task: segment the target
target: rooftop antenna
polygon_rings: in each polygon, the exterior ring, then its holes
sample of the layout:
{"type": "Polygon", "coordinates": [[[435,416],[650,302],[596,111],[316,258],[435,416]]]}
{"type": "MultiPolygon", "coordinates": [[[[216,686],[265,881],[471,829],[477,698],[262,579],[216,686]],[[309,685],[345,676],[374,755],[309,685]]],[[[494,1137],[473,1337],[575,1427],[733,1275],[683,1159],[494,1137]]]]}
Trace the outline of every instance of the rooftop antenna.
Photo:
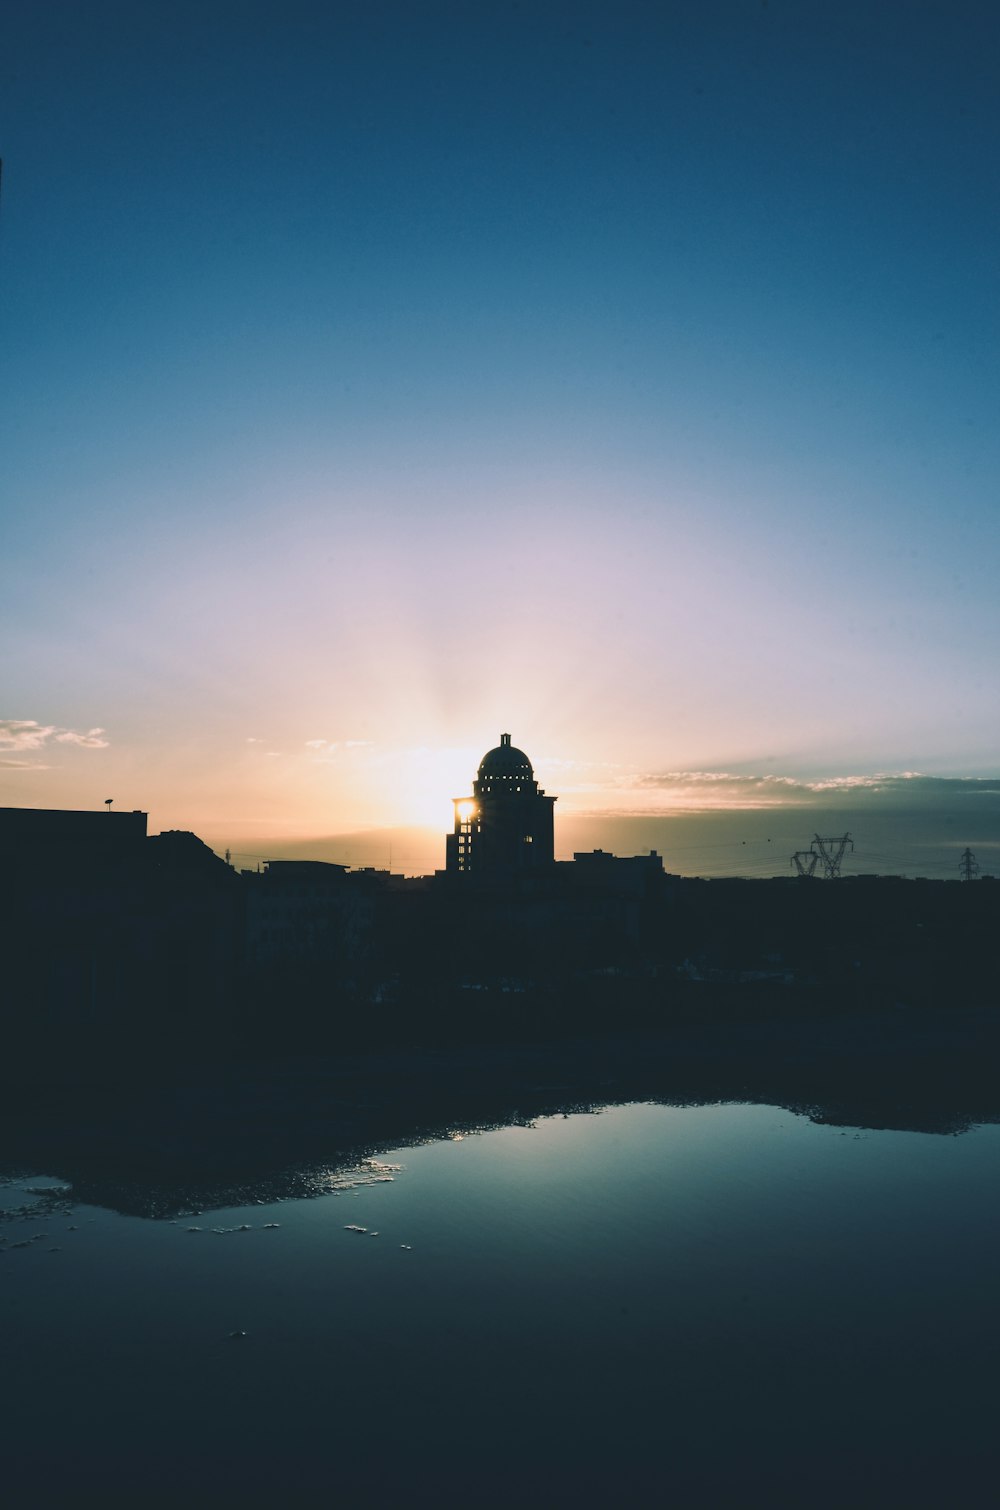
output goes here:
{"type": "Polygon", "coordinates": [[[853,851],[854,847],[853,840],[848,832],[843,835],[830,838],[821,838],[818,834],[814,836],[814,842],[818,847],[819,855],[823,862],[825,879],[839,878],[841,872],[841,863],[848,846],[853,851]]]}
{"type": "Polygon", "coordinates": [[[114,799],[110,798],[104,800],[104,802],[110,815],[111,810],[111,806],[114,799]]]}

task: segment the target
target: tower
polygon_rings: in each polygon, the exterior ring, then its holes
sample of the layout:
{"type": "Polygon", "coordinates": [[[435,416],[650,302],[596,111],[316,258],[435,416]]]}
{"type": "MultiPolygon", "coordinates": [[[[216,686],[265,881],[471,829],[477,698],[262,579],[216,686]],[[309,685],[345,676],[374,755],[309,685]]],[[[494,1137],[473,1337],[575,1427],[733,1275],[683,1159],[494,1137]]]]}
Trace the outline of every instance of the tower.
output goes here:
{"type": "Polygon", "coordinates": [[[974,854],[969,847],[965,847],[959,863],[959,868],[962,880],[969,881],[979,876],[980,867],[974,854]]]}
{"type": "Polygon", "coordinates": [[[511,734],[503,733],[498,746],[488,751],[481,761],[471,797],[454,799],[455,816],[453,833],[446,838],[446,869],[449,874],[465,873],[497,878],[532,872],[552,865],[554,858],[553,809],[556,798],[545,795],[534,778],[531,763],[525,753],[511,745],[511,734]]]}
{"type": "Polygon", "coordinates": [[[822,861],[826,878],[839,878],[841,874],[841,867],[844,855],[848,848],[854,850],[854,844],[849,832],[841,836],[823,838],[816,833],[813,842],[822,861]]]}

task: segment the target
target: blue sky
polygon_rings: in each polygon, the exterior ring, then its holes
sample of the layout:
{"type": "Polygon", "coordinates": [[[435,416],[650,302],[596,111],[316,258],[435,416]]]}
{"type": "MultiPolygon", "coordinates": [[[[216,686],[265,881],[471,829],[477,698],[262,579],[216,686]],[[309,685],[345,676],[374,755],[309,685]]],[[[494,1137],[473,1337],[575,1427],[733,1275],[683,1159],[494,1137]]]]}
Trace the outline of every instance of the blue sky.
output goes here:
{"type": "Polygon", "coordinates": [[[4,434],[0,802],[149,808],[153,826],[308,835],[384,823],[436,823],[501,729],[511,728],[565,808],[581,812],[686,805],[684,773],[730,774],[711,800],[761,775],[808,781],[906,771],[957,777],[997,775],[997,290],[1000,19],[988,4],[302,4],[94,4],[8,5],[0,73],[0,362],[4,434]]]}

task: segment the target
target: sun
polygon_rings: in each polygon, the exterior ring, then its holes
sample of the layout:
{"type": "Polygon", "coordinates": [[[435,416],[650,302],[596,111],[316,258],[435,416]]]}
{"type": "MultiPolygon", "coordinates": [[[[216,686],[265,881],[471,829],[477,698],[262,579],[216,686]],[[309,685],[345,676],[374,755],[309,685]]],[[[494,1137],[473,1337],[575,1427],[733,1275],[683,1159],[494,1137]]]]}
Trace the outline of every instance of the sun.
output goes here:
{"type": "Polygon", "coordinates": [[[400,796],[398,821],[445,831],[450,830],[454,821],[454,800],[469,792],[477,769],[479,756],[476,751],[467,748],[437,747],[400,752],[397,777],[400,796]]]}

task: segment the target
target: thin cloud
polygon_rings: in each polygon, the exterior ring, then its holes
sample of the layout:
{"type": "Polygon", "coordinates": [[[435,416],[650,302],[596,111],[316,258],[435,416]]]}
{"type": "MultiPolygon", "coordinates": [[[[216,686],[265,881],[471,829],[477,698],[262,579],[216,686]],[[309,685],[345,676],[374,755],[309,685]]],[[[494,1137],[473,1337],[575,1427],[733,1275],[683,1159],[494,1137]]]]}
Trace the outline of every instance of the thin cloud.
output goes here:
{"type": "Polygon", "coordinates": [[[28,750],[41,748],[50,737],[57,732],[56,726],[44,726],[33,720],[0,720],[0,749],[28,750]]]}
{"type": "Polygon", "coordinates": [[[105,730],[101,728],[94,728],[83,734],[68,730],[57,733],[55,737],[58,742],[75,744],[87,748],[106,748],[110,742],[103,737],[105,730]]]}
{"type": "Polygon", "coordinates": [[[665,797],[691,805],[700,802],[706,806],[756,806],[785,804],[815,799],[815,794],[807,783],[788,777],[771,774],[757,775],[739,775],[726,772],[677,771],[642,774],[628,784],[633,790],[662,793],[665,797]]]}
{"type": "Polygon", "coordinates": [[[371,747],[372,742],[367,740],[349,739],[345,741],[332,741],[324,739],[311,739],[304,742],[306,748],[329,755],[342,749],[349,750],[371,747]]]}
{"type": "Polygon", "coordinates": [[[97,727],[81,732],[50,725],[43,725],[35,720],[0,719],[0,750],[10,750],[21,752],[44,748],[49,741],[72,744],[87,748],[106,748],[110,742],[104,737],[105,729],[97,727]]]}
{"type": "Polygon", "coordinates": [[[928,807],[942,800],[961,796],[1000,797],[1000,778],[926,776],[918,772],[876,773],[825,777],[808,780],[775,774],[746,775],[724,772],[681,771],[639,775],[631,784],[633,791],[658,792],[665,798],[688,806],[700,803],[707,807],[832,806],[849,799],[887,806],[904,803],[928,807]]]}

